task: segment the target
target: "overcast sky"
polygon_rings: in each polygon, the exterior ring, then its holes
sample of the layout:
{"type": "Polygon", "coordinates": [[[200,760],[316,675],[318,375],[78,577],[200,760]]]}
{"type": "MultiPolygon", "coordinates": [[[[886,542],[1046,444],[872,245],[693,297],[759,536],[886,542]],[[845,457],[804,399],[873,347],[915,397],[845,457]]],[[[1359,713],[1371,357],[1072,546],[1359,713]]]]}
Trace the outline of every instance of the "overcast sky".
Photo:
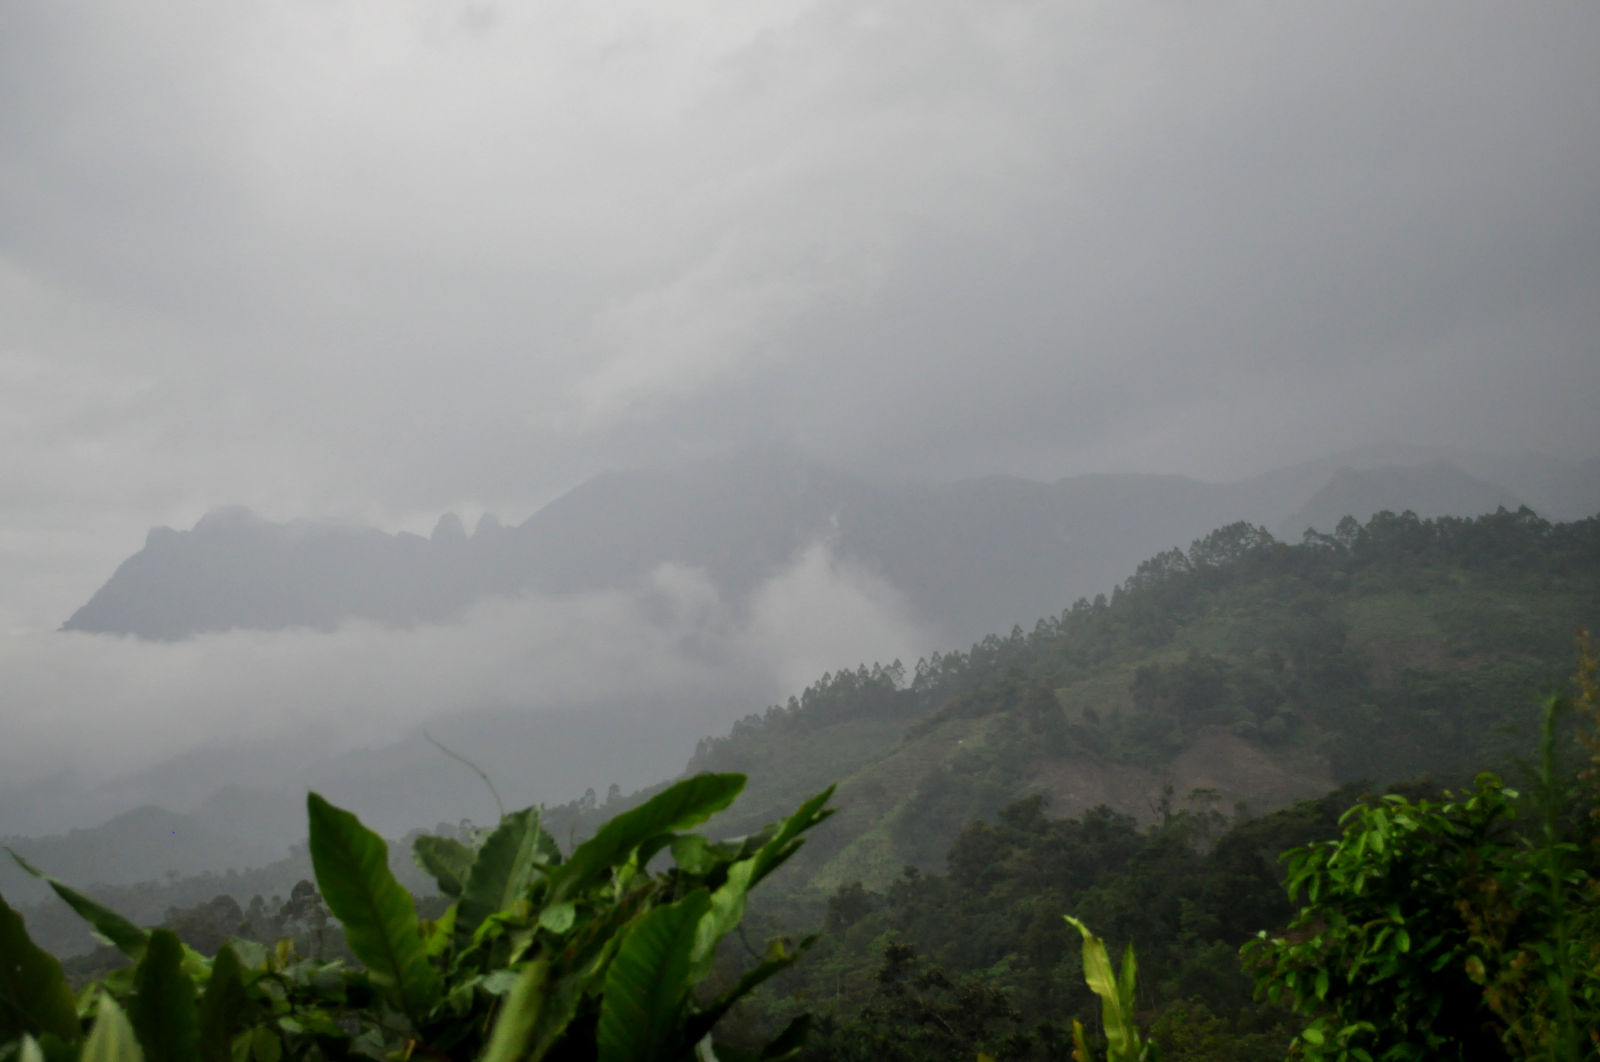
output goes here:
{"type": "Polygon", "coordinates": [[[0,620],[12,631],[53,629],[159,524],[189,525],[211,506],[241,502],[275,518],[322,515],[425,530],[444,509],[517,519],[600,468],[774,444],[832,461],[914,476],[1144,470],[1226,479],[1375,439],[1592,454],[1600,368],[1600,5],[1592,3],[1149,3],[1004,0],[777,0],[760,3],[464,3],[447,0],[102,3],[6,0],[0,16],[0,620]]]}

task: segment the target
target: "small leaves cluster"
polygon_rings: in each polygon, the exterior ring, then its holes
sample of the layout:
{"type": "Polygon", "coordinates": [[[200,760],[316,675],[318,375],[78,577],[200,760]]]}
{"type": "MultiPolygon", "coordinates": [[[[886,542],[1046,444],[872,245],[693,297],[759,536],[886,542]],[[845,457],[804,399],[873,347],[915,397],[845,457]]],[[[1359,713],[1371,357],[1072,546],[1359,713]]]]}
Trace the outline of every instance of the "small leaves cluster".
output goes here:
{"type": "Polygon", "coordinates": [[[46,881],[132,964],[74,994],[55,959],[30,941],[20,917],[0,899],[0,1061],[69,1062],[110,1059],[156,1062],[281,1062],[294,1059],[417,1058],[514,1062],[577,1058],[609,1061],[774,1059],[793,1054],[805,1032],[802,1018],[755,1051],[739,1051],[717,1040],[717,1023],[740,998],[794,961],[812,941],[773,940],[759,962],[719,993],[709,993],[719,943],[740,924],[749,890],[794,854],[808,830],[828,817],[831,788],[808,800],[791,816],[749,837],[719,843],[690,830],[733,802],[745,785],[741,774],[703,774],[682,781],[608,823],[565,858],[541,823],[537,807],[509,814],[476,846],[444,837],[419,837],[412,854],[451,902],[438,919],[418,919],[415,901],[389,871],[386,843],[350,813],[309,794],[310,853],[319,887],[360,966],[299,957],[287,938],[274,947],[233,940],[209,958],[186,947],[171,930],[143,930],[53,878],[46,881]],[[669,855],[672,865],[656,873],[649,867],[669,855]]]}
{"type": "Polygon", "coordinates": [[[1561,776],[1554,739],[1571,706],[1563,698],[1546,701],[1542,755],[1531,793],[1523,797],[1490,774],[1479,775],[1472,790],[1444,803],[1393,796],[1355,806],[1343,816],[1343,837],[1286,852],[1289,895],[1305,902],[1283,937],[1260,936],[1243,949],[1262,995],[1294,1007],[1312,1019],[1294,1045],[1299,1057],[1347,1062],[1401,1062],[1455,1059],[1547,1059],[1554,1062],[1593,1057],[1600,1048],[1600,896],[1594,884],[1599,852],[1577,839],[1587,821],[1586,796],[1561,776]]]}
{"type": "Polygon", "coordinates": [[[1305,1057],[1353,1062],[1444,1059],[1492,1018],[1468,972],[1468,960],[1477,957],[1469,928],[1455,911],[1467,872],[1493,857],[1515,796],[1490,775],[1482,775],[1475,791],[1462,802],[1409,801],[1395,794],[1351,809],[1343,818],[1343,837],[1288,852],[1288,891],[1306,902],[1284,937],[1268,940],[1265,934],[1246,948],[1246,959],[1258,963],[1258,986],[1273,1003],[1286,1003],[1314,1016],[1297,1045],[1305,1057]]]}

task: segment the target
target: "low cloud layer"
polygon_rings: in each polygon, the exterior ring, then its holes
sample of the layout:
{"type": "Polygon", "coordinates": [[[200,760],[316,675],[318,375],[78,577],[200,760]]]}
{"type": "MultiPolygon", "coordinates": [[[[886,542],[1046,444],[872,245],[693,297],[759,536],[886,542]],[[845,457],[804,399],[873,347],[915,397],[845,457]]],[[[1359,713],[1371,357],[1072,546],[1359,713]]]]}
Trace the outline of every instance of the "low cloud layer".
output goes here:
{"type": "Polygon", "coordinates": [[[1147,5],[929,0],[791,0],[742,8],[629,1],[601,8],[431,0],[83,5],[14,0],[0,12],[0,448],[0,626],[47,630],[73,611],[152,525],[188,526],[209,508],[237,502],[276,519],[334,517],[425,531],[437,512],[496,510],[514,521],[604,467],[778,445],[829,461],[911,476],[1149,471],[1231,478],[1371,440],[1592,454],[1600,369],[1600,73],[1600,6],[1492,2],[1147,5]]]}
{"type": "Polygon", "coordinates": [[[725,601],[698,571],[664,566],[633,591],[487,602],[458,624],[398,630],[351,624],[330,635],[306,631],[227,633],[167,644],[83,634],[29,635],[0,642],[0,673],[6,674],[6,741],[0,744],[0,778],[17,787],[66,770],[91,784],[142,771],[194,749],[251,742],[268,749],[309,734],[308,758],[396,742],[414,727],[476,709],[501,707],[546,714],[596,705],[633,705],[639,719],[688,695],[723,699],[684,723],[682,747],[662,756],[658,775],[633,781],[638,784],[675,773],[698,736],[798,691],[828,670],[876,660],[912,659],[930,649],[890,589],[870,576],[841,567],[823,544],[807,549],[745,602],[725,601]]]}

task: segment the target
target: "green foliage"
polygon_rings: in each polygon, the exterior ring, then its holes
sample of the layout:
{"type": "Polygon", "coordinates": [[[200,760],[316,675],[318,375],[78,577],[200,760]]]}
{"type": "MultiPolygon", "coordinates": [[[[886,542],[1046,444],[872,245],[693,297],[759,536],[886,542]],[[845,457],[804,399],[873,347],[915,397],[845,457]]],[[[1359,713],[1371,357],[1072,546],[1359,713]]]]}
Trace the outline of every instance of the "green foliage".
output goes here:
{"type": "Polygon", "coordinates": [[[209,1062],[228,1062],[232,1057],[232,1045],[236,1037],[251,1025],[255,1008],[244,985],[244,973],[236,953],[231,947],[224,946],[217,951],[211,965],[210,975],[197,1015],[200,1057],[209,1062]]]}
{"type": "Polygon", "coordinates": [[[952,977],[942,966],[922,960],[912,944],[890,941],[881,948],[882,962],[864,993],[860,1012],[852,1023],[840,1023],[825,1015],[803,1057],[854,1062],[920,1062],[925,1059],[969,1059],[979,1056],[1015,1057],[1018,1013],[1005,992],[980,976],[952,977]]]}
{"type": "Polygon", "coordinates": [[[1342,837],[1288,852],[1288,892],[1306,903],[1281,937],[1264,934],[1245,949],[1263,992],[1273,1000],[1282,999],[1312,1019],[1298,1037],[1303,1057],[1358,1062],[1447,1059],[1577,1059],[1600,1040],[1600,897],[1595,888],[1596,851],[1582,843],[1566,812],[1578,794],[1560,775],[1554,741],[1564,704],[1548,701],[1541,760],[1531,798],[1523,799],[1490,774],[1480,775],[1471,791],[1443,802],[1391,796],[1357,805],[1344,816],[1342,837]],[[1518,830],[1518,812],[1532,810],[1538,828],[1518,830]]]}
{"type": "Polygon", "coordinates": [[[617,955],[610,965],[604,981],[604,997],[596,1037],[601,1062],[651,1062],[655,1059],[681,1057],[691,1045],[681,1042],[687,1030],[683,1015],[688,1003],[692,953],[696,928],[707,913],[710,895],[698,889],[680,901],[653,910],[635,922],[621,940],[617,955]]]}
{"type": "MultiPolygon", "coordinates": [[[[79,913],[138,960],[85,990],[95,1004],[93,1023],[86,1030],[57,964],[28,938],[19,916],[0,904],[0,1057],[60,1059],[237,1060],[414,1057],[502,1061],[576,1057],[611,1062],[744,1056],[716,1041],[718,1024],[737,1000],[794,961],[809,945],[775,941],[753,968],[712,994],[718,946],[742,921],[748,890],[796,852],[806,832],[829,816],[828,790],[805,803],[794,815],[739,841],[716,842],[682,831],[730,804],[744,784],[741,775],[702,775],[682,781],[607,825],[565,861],[533,808],[506,815],[479,848],[418,839],[416,861],[460,895],[436,920],[418,920],[415,901],[390,872],[386,844],[349,813],[309,795],[310,851],[319,886],[361,966],[300,957],[289,937],[271,948],[238,940],[209,959],[184,947],[170,929],[146,932],[65,886],[50,883],[79,913]],[[652,873],[651,859],[664,851],[683,854],[674,866],[652,873]]],[[[797,1026],[770,1042],[764,1057],[776,1057],[797,1047],[797,1026]]]]}
{"type": "Polygon", "coordinates": [[[494,914],[511,906],[531,883],[538,867],[559,861],[559,852],[554,853],[554,843],[541,828],[539,808],[531,808],[505,816],[488,837],[462,876],[454,927],[458,942],[465,942],[494,914]]]}
{"type": "Polygon", "coordinates": [[[1462,781],[1523,751],[1517,735],[1537,725],[1537,709],[1526,693],[1560,680],[1567,665],[1572,627],[1592,620],[1600,603],[1600,518],[1552,525],[1527,512],[1502,512],[1470,520],[1389,514],[1290,546],[1249,525],[1235,525],[1148,562],[1108,600],[1082,601],[1024,631],[989,636],[963,652],[935,653],[908,669],[866,667],[836,671],[791,701],[740,721],[727,736],[703,740],[694,762],[702,768],[750,771],[751,790],[731,816],[750,829],[837,777],[851,824],[808,848],[792,877],[822,893],[857,879],[881,892],[905,864],[936,869],[963,825],[1047,785],[1058,799],[1078,788],[1067,781],[1087,763],[1108,780],[1102,791],[1124,812],[1145,813],[1140,773],[1202,769],[1224,793],[1224,811],[1238,798],[1266,810],[1344,783],[1386,784],[1423,775],[1462,781]],[[1242,740],[1261,757],[1233,756],[1242,740]]]}
{"type": "MultiPolygon", "coordinates": [[[[1131,944],[1126,948],[1120,973],[1114,970],[1103,940],[1092,933],[1084,923],[1070,916],[1064,916],[1067,923],[1078,929],[1083,941],[1082,960],[1086,985],[1101,999],[1103,1029],[1108,1044],[1104,1062],[1156,1062],[1160,1054],[1141,1034],[1134,1019],[1135,992],[1137,975],[1135,956],[1131,944]]],[[[1074,1019],[1075,1059],[1079,1062],[1093,1062],[1086,1042],[1082,1024],[1074,1019]]]]}
{"type": "Polygon", "coordinates": [[[550,896],[558,900],[589,885],[614,868],[621,867],[630,873],[670,842],[674,833],[702,822],[731,804],[745,787],[745,776],[733,773],[714,774],[702,773],[671,787],[643,805],[619,815],[601,827],[591,839],[578,847],[567,861],[550,873],[550,896]]]}
{"type": "Polygon", "coordinates": [[[55,958],[36,946],[28,937],[22,918],[0,898],[0,964],[0,1042],[12,1040],[24,1035],[50,1034],[62,1038],[71,1038],[77,1031],[77,1018],[73,995],[55,958]]]}
{"type": "Polygon", "coordinates": [[[1064,1062],[1073,1050],[1072,1021],[1079,1020],[1098,1038],[1102,1003],[1085,984],[1081,939],[1060,913],[1070,909],[1108,937],[1128,942],[1139,955],[1140,1014],[1160,1029],[1163,1062],[1278,1062],[1294,1032],[1287,1011],[1251,1000],[1251,981],[1239,967],[1236,950],[1261,927],[1282,925],[1294,914],[1282,891],[1279,851],[1330,834],[1355,794],[1349,790],[1229,827],[1211,814],[1176,807],[1168,820],[1146,827],[1105,807],[1062,820],[1037,796],[1006,806],[989,822],[969,823],[950,851],[945,875],[907,871],[883,893],[854,882],[839,887],[825,903],[828,931],[804,966],[787,972],[776,985],[785,995],[762,993],[753,1003],[773,1029],[800,1007],[815,1011],[817,1033],[807,1059],[895,1059],[919,1062],[972,1056],[979,1049],[998,1062],[1064,1062]]]}
{"type": "Polygon", "coordinates": [[[413,850],[414,859],[420,869],[434,878],[441,893],[448,897],[457,898],[461,896],[464,880],[476,858],[475,850],[455,838],[424,834],[416,839],[413,850]]]}
{"type": "Polygon", "coordinates": [[[143,1062],[144,1054],[133,1027],[123,1011],[109,994],[103,993],[99,996],[94,1024],[83,1045],[80,1058],[82,1062],[143,1062]]]}
{"type": "Polygon", "coordinates": [[[148,1062],[190,1062],[198,1051],[199,1033],[194,982],[183,968],[184,948],[171,930],[155,930],[150,936],[146,952],[134,970],[132,993],[128,1001],[128,1014],[148,1062]]]}
{"type": "Polygon", "coordinates": [[[320,888],[332,913],[343,923],[346,939],[353,953],[368,969],[374,983],[386,991],[413,1022],[436,1000],[440,981],[424,950],[413,899],[397,882],[388,866],[386,842],[364,827],[352,813],[334,807],[314,792],[308,795],[311,855],[320,888]]]}
{"type": "Polygon", "coordinates": [[[91,925],[98,939],[117,948],[128,958],[136,960],[142,956],[148,940],[148,934],[120,915],[38,870],[16,853],[8,849],[14,860],[28,873],[44,881],[73,911],[91,925]]]}

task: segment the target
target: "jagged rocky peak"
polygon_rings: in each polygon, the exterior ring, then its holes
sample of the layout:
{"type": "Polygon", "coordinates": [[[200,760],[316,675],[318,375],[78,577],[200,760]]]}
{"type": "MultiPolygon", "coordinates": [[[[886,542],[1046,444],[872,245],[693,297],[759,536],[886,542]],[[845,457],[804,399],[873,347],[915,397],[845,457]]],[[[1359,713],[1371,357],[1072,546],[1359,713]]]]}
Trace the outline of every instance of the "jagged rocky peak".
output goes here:
{"type": "Polygon", "coordinates": [[[490,537],[501,533],[505,528],[499,517],[495,513],[484,512],[477,522],[473,533],[474,537],[490,537]]]}
{"type": "Polygon", "coordinates": [[[147,532],[144,549],[157,551],[181,547],[182,542],[191,536],[213,539],[223,539],[235,536],[242,532],[254,532],[272,526],[252,510],[243,506],[223,506],[207,512],[187,531],[167,526],[153,526],[147,532]]]}
{"type": "Polygon", "coordinates": [[[464,543],[467,537],[463,523],[459,516],[453,512],[447,512],[439,518],[430,536],[431,541],[436,544],[453,544],[464,543]]]}
{"type": "Polygon", "coordinates": [[[196,522],[193,529],[194,533],[216,533],[261,526],[265,521],[252,510],[245,506],[234,505],[220,507],[209,511],[196,522]]]}

